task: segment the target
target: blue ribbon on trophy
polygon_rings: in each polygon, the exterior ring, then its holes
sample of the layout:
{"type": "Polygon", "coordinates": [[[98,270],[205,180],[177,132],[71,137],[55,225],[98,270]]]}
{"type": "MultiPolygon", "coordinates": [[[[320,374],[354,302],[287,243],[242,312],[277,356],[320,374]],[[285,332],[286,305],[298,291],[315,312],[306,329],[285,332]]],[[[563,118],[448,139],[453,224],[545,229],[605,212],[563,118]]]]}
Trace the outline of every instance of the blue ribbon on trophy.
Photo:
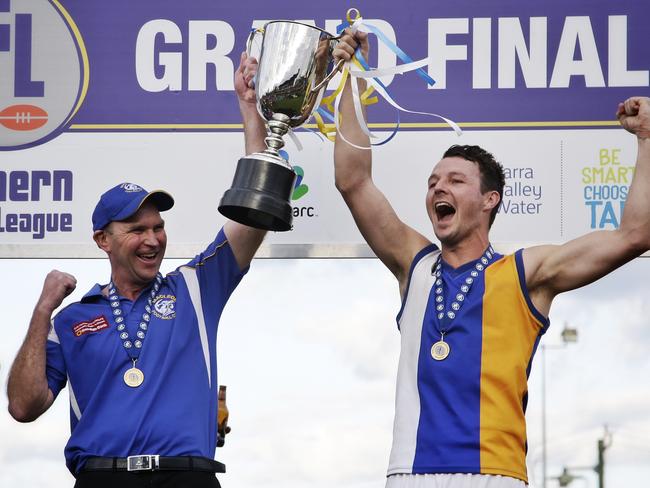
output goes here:
{"type": "MultiPolygon", "coordinates": [[[[371,146],[383,145],[391,140],[397,133],[400,124],[399,111],[403,112],[436,117],[448,124],[458,135],[462,134],[460,127],[452,120],[438,114],[411,110],[404,108],[395,101],[388,88],[379,78],[383,76],[401,74],[414,71],[429,85],[435,84],[435,80],[422,68],[429,64],[429,59],[425,58],[416,62],[384,34],[381,30],[369,23],[364,21],[357,9],[353,8],[348,10],[345,21],[337,26],[337,34],[341,34],[349,26],[353,32],[359,31],[375,34],[376,38],[394,52],[399,59],[405,63],[391,68],[377,69],[372,69],[364,58],[359,49],[355,53],[355,57],[344,65],[343,72],[340,85],[331,96],[325,99],[314,115],[321,130],[332,140],[334,133],[325,129],[323,124],[317,119],[322,116],[335,125],[336,131],[345,142],[358,149],[370,149],[370,147],[359,146],[351,143],[345,139],[344,134],[340,132],[338,107],[343,87],[348,76],[365,79],[370,86],[369,90],[373,90],[380,94],[397,112],[397,121],[390,135],[380,142],[372,143],[371,146]]],[[[356,116],[363,131],[372,139],[377,139],[375,135],[370,132],[363,116],[362,105],[367,104],[368,91],[365,98],[359,94],[357,83],[351,83],[356,116]]]]}

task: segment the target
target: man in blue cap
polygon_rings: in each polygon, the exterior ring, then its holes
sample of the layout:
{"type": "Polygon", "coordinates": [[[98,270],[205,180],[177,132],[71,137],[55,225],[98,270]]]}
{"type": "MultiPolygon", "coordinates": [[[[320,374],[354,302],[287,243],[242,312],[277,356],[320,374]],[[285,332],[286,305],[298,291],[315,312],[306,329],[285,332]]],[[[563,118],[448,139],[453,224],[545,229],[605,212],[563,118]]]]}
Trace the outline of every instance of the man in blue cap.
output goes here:
{"type": "MultiPolygon", "coordinates": [[[[166,247],[166,235],[161,212],[171,209],[175,200],[162,190],[149,192],[134,183],[121,183],[102,195],[92,215],[94,241],[110,259],[111,275],[108,284],[97,284],[79,301],[64,308],[52,318],[53,313],[77,285],[72,275],[55,270],[48,274],[25,340],[13,364],[8,383],[9,409],[12,416],[22,422],[33,421],[46,411],[67,382],[70,394],[71,436],[65,449],[66,465],[77,479],[75,487],[118,487],[163,486],[220,487],[215,472],[224,472],[224,466],[214,460],[217,437],[217,384],[216,338],[218,321],[228,298],[245,273],[266,232],[228,221],[205,251],[164,278],[159,271],[166,247]]],[[[249,83],[255,71],[255,62],[243,58],[234,80],[244,124],[247,154],[264,149],[265,125],[256,110],[254,92],[249,83]]]]}

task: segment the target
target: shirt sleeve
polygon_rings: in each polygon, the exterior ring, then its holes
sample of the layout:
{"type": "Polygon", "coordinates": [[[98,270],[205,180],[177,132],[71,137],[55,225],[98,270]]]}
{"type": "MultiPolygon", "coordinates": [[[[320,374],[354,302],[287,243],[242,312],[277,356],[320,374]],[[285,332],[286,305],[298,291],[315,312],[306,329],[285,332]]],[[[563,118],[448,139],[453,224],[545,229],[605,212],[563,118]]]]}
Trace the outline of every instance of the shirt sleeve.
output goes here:
{"type": "Polygon", "coordinates": [[[63,352],[54,324],[56,321],[52,320],[46,346],[46,376],[49,388],[52,392],[55,399],[60,391],[65,387],[67,379],[67,374],[63,352]]]}
{"type": "Polygon", "coordinates": [[[240,269],[222,227],[213,243],[208,246],[206,250],[198,255],[191,261],[178,269],[184,277],[189,290],[198,288],[202,309],[206,322],[216,326],[226,302],[249,268],[240,269]]]}

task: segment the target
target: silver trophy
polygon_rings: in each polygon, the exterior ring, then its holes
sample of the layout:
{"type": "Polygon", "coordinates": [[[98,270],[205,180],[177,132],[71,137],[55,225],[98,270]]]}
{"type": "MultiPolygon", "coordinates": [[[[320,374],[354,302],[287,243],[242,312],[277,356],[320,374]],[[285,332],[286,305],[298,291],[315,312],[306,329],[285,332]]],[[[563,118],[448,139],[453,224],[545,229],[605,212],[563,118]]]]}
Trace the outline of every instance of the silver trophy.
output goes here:
{"type": "Polygon", "coordinates": [[[252,41],[256,33],[263,35],[255,87],[258,110],[268,124],[269,135],[265,140],[268,149],[261,153],[255,153],[239,159],[231,188],[224,193],[218,209],[227,218],[249,226],[267,230],[286,231],[292,228],[292,208],[289,201],[292,193],[296,176],[290,164],[280,156],[279,151],[284,145],[283,136],[292,128],[298,127],[306,121],[320,102],[326,85],[343,63],[334,67],[332,52],[338,39],[326,31],[316,27],[292,21],[272,21],[251,34],[248,43],[249,54],[252,41]]]}

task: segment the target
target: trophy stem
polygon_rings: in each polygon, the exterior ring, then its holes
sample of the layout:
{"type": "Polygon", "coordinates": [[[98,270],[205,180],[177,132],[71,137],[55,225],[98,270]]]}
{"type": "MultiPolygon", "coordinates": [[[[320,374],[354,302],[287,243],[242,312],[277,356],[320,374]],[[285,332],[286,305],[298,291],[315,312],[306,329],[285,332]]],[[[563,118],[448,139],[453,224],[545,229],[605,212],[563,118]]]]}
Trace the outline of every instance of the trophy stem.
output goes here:
{"type": "Polygon", "coordinates": [[[264,152],[273,156],[280,158],[279,152],[284,146],[283,136],[289,131],[290,127],[288,123],[291,117],[281,113],[274,113],[271,120],[268,122],[269,130],[269,135],[264,139],[267,147],[264,152]]]}

